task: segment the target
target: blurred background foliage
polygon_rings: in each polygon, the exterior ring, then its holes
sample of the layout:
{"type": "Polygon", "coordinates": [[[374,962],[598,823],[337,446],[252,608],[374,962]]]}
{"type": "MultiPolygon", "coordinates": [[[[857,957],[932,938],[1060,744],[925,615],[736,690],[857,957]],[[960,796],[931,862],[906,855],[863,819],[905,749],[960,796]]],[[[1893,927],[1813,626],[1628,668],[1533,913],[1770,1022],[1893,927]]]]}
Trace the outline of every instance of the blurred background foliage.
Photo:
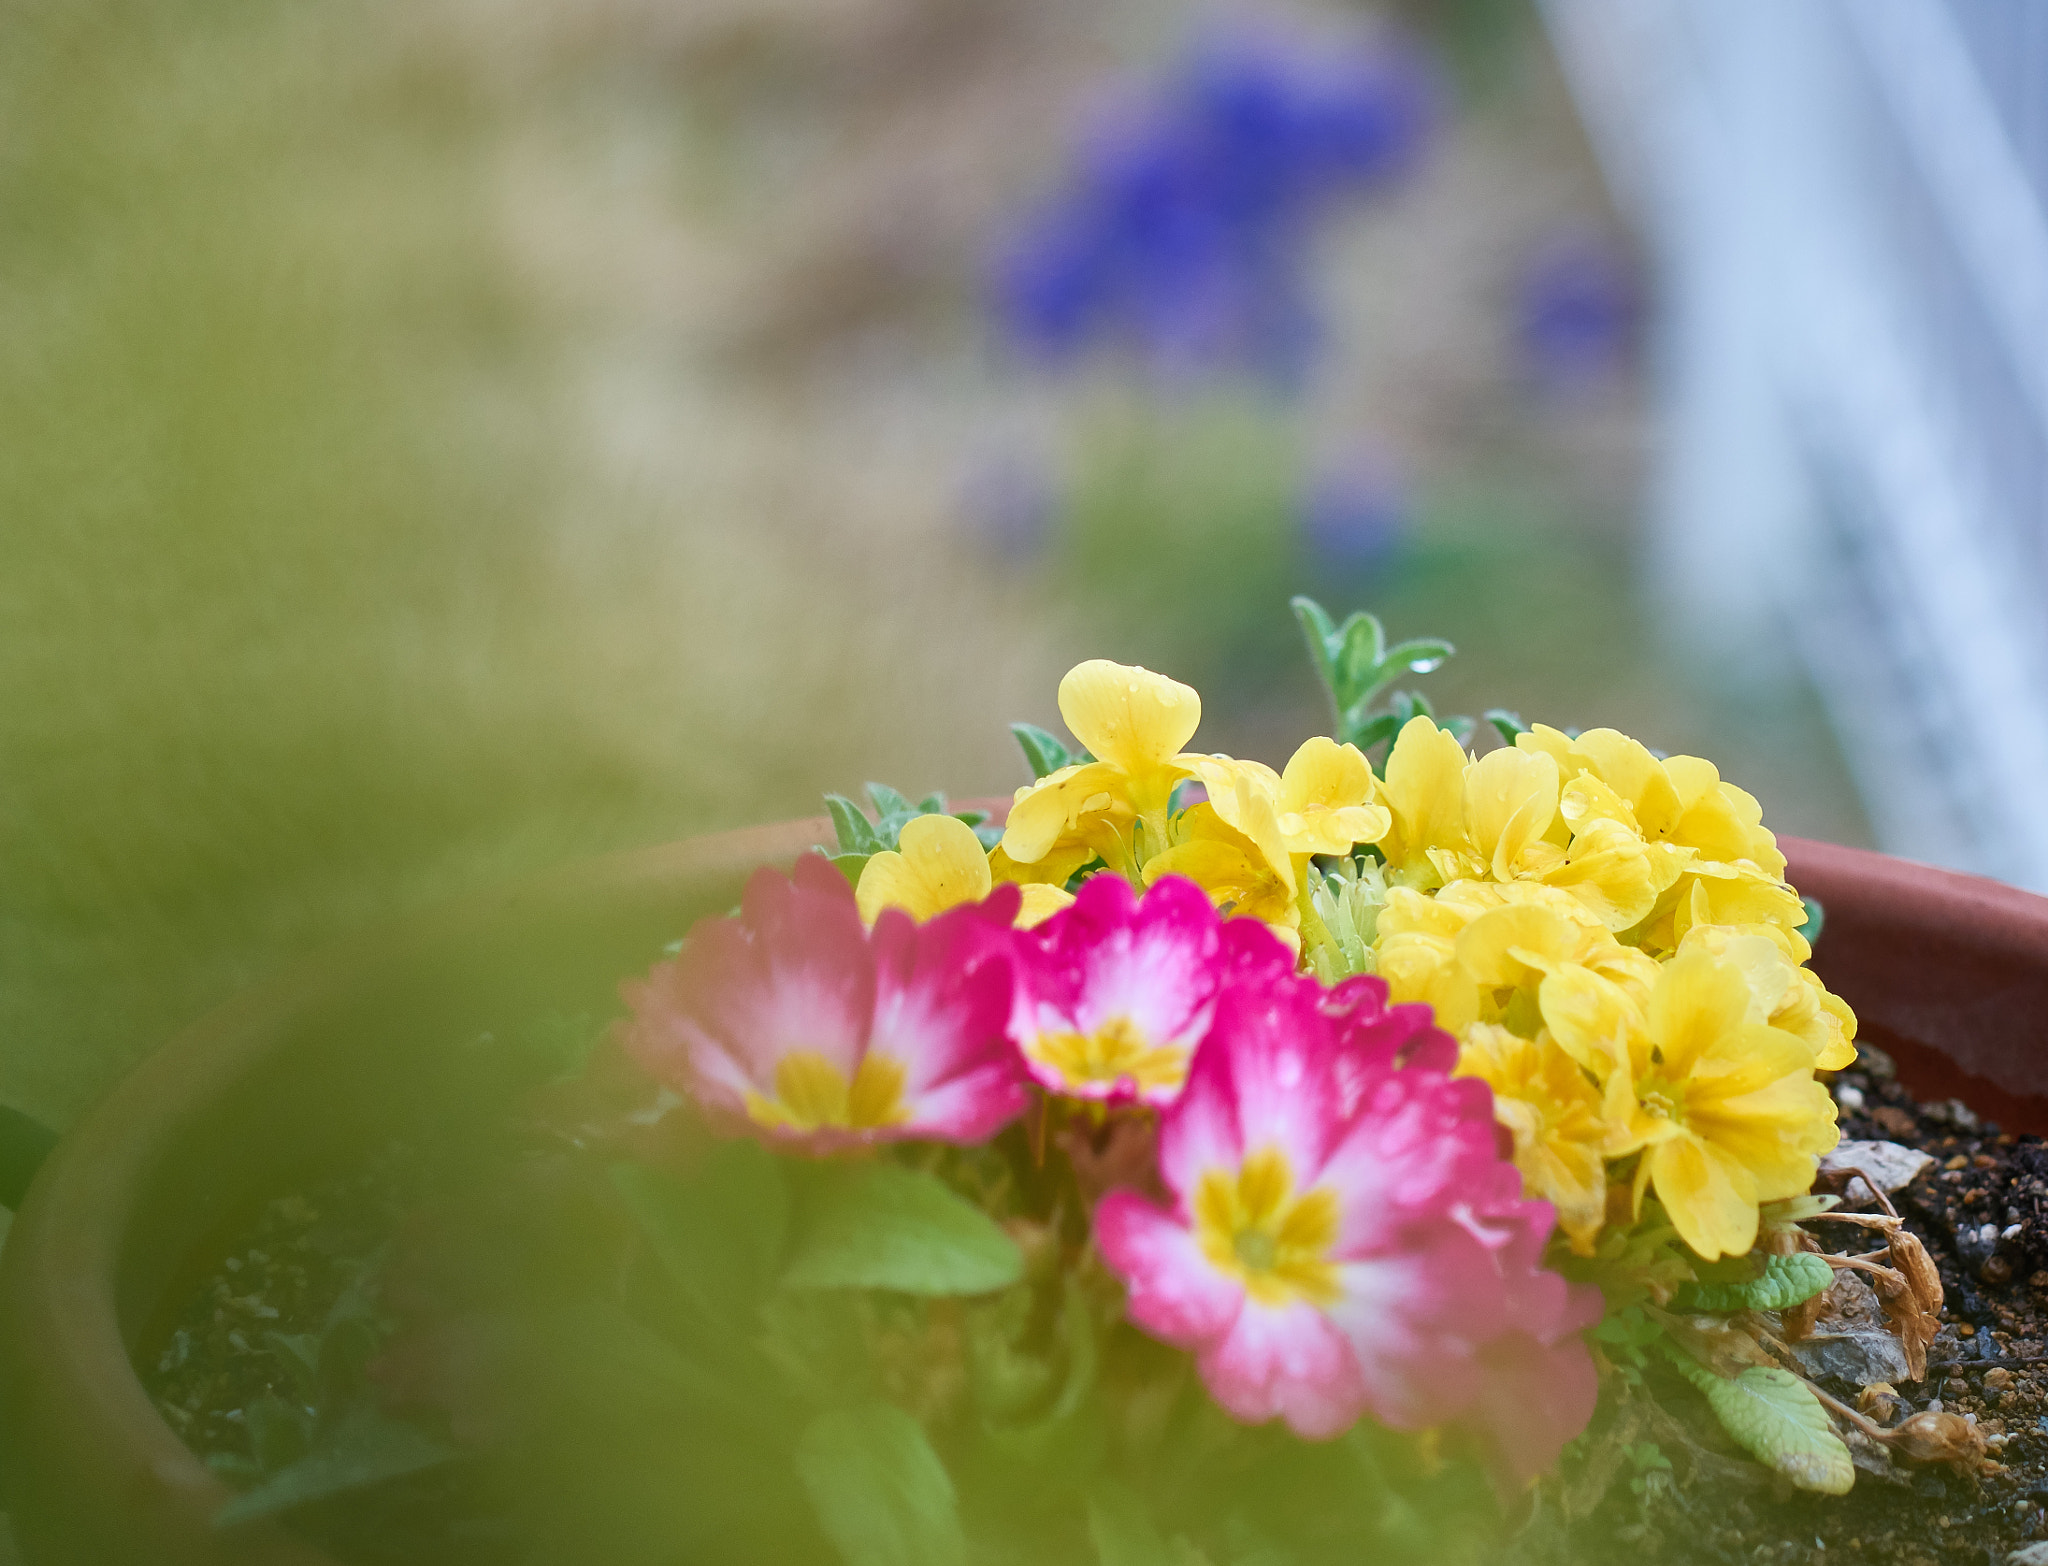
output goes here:
{"type": "Polygon", "coordinates": [[[1199,13],[1158,0],[995,6],[968,0],[220,0],[169,10],[124,0],[21,0],[0,29],[0,1100],[62,1124],[167,1033],[291,954],[379,916],[568,856],[799,813],[871,776],[966,797],[1021,782],[1004,724],[1054,721],[1057,676],[1085,655],[1147,662],[1204,690],[1203,746],[1277,761],[1325,720],[1284,600],[1299,589],[1461,648],[1429,687],[1440,709],[1622,727],[1657,747],[1712,755],[1782,830],[1859,841],[1865,830],[1817,708],[1796,689],[1765,697],[1663,652],[1634,585],[1645,424],[1637,273],[1524,0],[1199,13]],[[1167,273],[1126,269],[1095,324],[1053,353],[1021,325],[1003,270],[1032,223],[1094,201],[1140,254],[1167,232],[1167,273]],[[1131,312],[1214,300],[1228,274],[1233,309],[1278,309],[1178,357],[1132,352],[1131,312]],[[1307,95],[1335,105],[1310,154],[1264,134],[1307,95]],[[1200,106],[1203,80],[1256,87],[1200,106]],[[1215,219],[1190,253],[1181,218],[1215,219]]]}

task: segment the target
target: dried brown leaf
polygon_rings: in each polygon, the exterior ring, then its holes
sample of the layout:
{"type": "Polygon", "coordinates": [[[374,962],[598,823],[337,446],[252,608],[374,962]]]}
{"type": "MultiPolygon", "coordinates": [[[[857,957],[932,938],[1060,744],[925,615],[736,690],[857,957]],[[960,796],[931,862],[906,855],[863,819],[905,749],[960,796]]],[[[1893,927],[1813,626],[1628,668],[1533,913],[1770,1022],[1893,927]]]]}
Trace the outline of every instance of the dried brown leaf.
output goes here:
{"type": "Polygon", "coordinates": [[[1902,1226],[1888,1235],[1891,1269],[1871,1274],[1887,1321],[1906,1354],[1912,1380],[1925,1378],[1927,1349],[1937,1334],[1944,1293],[1937,1270],[1918,1237],[1902,1226]]]}

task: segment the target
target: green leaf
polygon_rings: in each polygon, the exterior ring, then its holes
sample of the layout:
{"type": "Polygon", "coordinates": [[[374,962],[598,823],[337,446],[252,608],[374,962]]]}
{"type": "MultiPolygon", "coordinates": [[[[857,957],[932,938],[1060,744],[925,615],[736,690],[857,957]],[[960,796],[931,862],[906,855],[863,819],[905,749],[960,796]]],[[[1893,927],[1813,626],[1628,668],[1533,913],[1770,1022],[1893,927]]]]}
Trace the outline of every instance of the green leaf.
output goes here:
{"type": "Polygon", "coordinates": [[[1395,736],[1401,724],[1401,719],[1392,713],[1384,713],[1365,718],[1360,718],[1347,722],[1344,738],[1362,750],[1367,750],[1395,736]]]}
{"type": "MultiPolygon", "coordinates": [[[[921,814],[948,814],[948,803],[944,792],[932,792],[918,802],[917,810],[921,814]]],[[[986,812],[952,812],[959,819],[967,820],[970,816],[978,820],[986,817],[986,812]]],[[[969,821],[970,826],[975,821],[969,821]]]]}
{"type": "Polygon", "coordinates": [[[1098,1487],[1087,1500],[1089,1534],[1095,1548],[1099,1566],[1177,1566],[1175,1553],[1158,1529],[1139,1498],[1125,1486],[1111,1483],[1098,1487]]]}
{"type": "Polygon", "coordinates": [[[861,852],[844,853],[828,855],[830,863],[845,877],[849,884],[857,888],[863,871],[873,854],[861,852]]]}
{"type": "Polygon", "coordinates": [[[907,818],[919,812],[901,792],[882,784],[870,782],[864,786],[878,816],[885,818],[891,815],[899,815],[907,818]]]}
{"type": "Polygon", "coordinates": [[[1732,1379],[1722,1377],[1678,1349],[1667,1345],[1667,1353],[1682,1374],[1706,1395],[1709,1405],[1730,1435],[1750,1453],[1803,1489],[1824,1494],[1845,1494],[1853,1487],[1855,1470],[1847,1449],[1806,1381],[1779,1367],[1751,1366],[1732,1379]]]}
{"type": "Polygon", "coordinates": [[[1073,763],[1076,759],[1059,739],[1044,729],[1027,723],[1013,723],[1009,726],[1033,772],[1034,780],[1041,779],[1073,763]]]}
{"type": "Polygon", "coordinates": [[[1716,1312],[1788,1309],[1824,1291],[1833,1280],[1834,1270],[1824,1258],[1814,1252],[1801,1252],[1767,1257],[1763,1276],[1746,1282],[1690,1283],[1680,1289],[1676,1302],[1680,1309],[1716,1312]]]}
{"type": "Polygon", "coordinates": [[[302,1458],[307,1452],[313,1433],[314,1418],[304,1407],[295,1407],[273,1393],[265,1393],[249,1401],[243,1411],[243,1422],[258,1468],[266,1475],[281,1471],[302,1458]]]}
{"type": "Polygon", "coordinates": [[[1419,638],[1402,642],[1387,650],[1380,661],[1390,676],[1396,671],[1423,674],[1434,672],[1456,651],[1452,644],[1437,638],[1419,638]]]}
{"type": "Polygon", "coordinates": [[[1317,601],[1304,595],[1292,598],[1291,606],[1302,631],[1311,664],[1335,705],[1341,708],[1344,704],[1338,694],[1338,677],[1335,660],[1342,648],[1342,639],[1328,614],[1317,601]]]}
{"type": "Polygon", "coordinates": [[[882,851],[887,845],[879,839],[869,818],[853,801],[841,795],[828,793],[824,796],[842,852],[869,854],[882,851]]]}
{"type": "Polygon", "coordinates": [[[1529,727],[1516,712],[1502,708],[1493,708],[1483,714],[1484,719],[1495,728],[1504,743],[1512,746],[1520,733],[1529,732],[1529,727]]]}
{"type": "Polygon", "coordinates": [[[319,1400],[321,1339],[312,1334],[286,1334],[273,1331],[265,1334],[264,1343],[284,1371],[294,1393],[301,1403],[314,1403],[319,1400]]]}
{"type": "Polygon", "coordinates": [[[688,1178],[637,1164],[619,1163],[610,1170],[613,1184],[680,1294],[710,1323],[736,1332],[750,1328],[758,1302],[772,1289],[780,1273],[789,1218],[789,1196],[777,1159],[751,1140],[736,1140],[720,1144],[688,1178]]]}
{"type": "Polygon", "coordinates": [[[229,1503],[215,1515],[214,1526],[223,1528],[281,1512],[305,1503],[373,1485],[449,1462],[460,1454],[411,1425],[364,1406],[354,1410],[315,1440],[303,1457],[229,1503]]]}
{"type": "Polygon", "coordinates": [[[1389,706],[1399,722],[1404,725],[1418,715],[1435,719],[1434,709],[1425,696],[1418,692],[1397,691],[1390,697],[1389,706]]]}
{"type": "Polygon", "coordinates": [[[931,1174],[886,1163],[861,1166],[827,1165],[813,1171],[801,1194],[793,1246],[782,1282],[792,1288],[875,1288],[922,1295],[976,1295],[1006,1287],[1023,1277],[1023,1257],[1015,1242],[987,1215],[931,1174]]]}
{"type": "Polygon", "coordinates": [[[1820,899],[1802,896],[1801,900],[1806,912],[1806,920],[1797,928],[1799,934],[1811,945],[1817,942],[1823,929],[1825,916],[1823,906],[1820,899]]]}
{"type": "Polygon", "coordinates": [[[1349,616],[1339,630],[1342,643],[1337,659],[1337,683],[1342,700],[1350,706],[1369,701],[1387,683],[1391,673],[1387,667],[1383,626],[1376,616],[1359,610],[1349,616]]]}
{"type": "Polygon", "coordinates": [[[819,1415],[806,1430],[797,1448],[796,1467],[822,1528],[848,1566],[961,1566],[967,1555],[953,1484],[918,1421],[889,1403],[829,1411],[819,1415]]]}

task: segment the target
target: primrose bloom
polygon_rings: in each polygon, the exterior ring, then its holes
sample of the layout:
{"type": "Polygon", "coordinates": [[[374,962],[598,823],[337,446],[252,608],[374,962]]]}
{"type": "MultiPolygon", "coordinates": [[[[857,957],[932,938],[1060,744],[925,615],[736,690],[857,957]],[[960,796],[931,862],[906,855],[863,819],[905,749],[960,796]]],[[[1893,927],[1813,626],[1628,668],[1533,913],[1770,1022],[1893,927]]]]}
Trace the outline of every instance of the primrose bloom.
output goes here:
{"type": "Polygon", "coordinates": [[[1833,1098],[1814,1077],[1815,1051],[1802,1037],[1755,1018],[1762,1008],[1738,957],[1695,948],[1662,965],[1646,1005],[1639,1008],[1614,985],[1583,970],[1546,977],[1541,994],[1544,1022],[1575,1058],[1612,1060],[1605,1082],[1604,1117],[1617,1129],[1611,1155],[1641,1148],[1635,1196],[1653,1188],[1684,1241],[1706,1259],[1748,1253],[1756,1240],[1759,1204],[1805,1193],[1813,1182],[1817,1158],[1838,1140],[1833,1098]]]}
{"type": "Polygon", "coordinates": [[[1165,847],[1166,817],[1173,787],[1191,771],[1181,752],[1200,724],[1200,696],[1191,688],[1145,669],[1092,659],[1071,669],[1059,685],[1058,700],[1064,724],[1097,759],[1057,770],[1017,793],[999,849],[1010,866],[1032,866],[1052,854],[1086,849],[1086,857],[1100,856],[1118,873],[1135,877],[1147,857],[1165,847]]]}
{"type": "Polygon", "coordinates": [[[1160,880],[1139,897],[1121,877],[1100,874],[1083,883],[1073,906],[1017,940],[1019,983],[1014,1033],[1029,1074],[1049,1091],[1073,1097],[1164,1106],[1180,1096],[1196,1046],[1208,1031],[1220,997],[1238,986],[1265,983],[1292,973],[1293,953],[1257,921],[1225,921],[1199,886],[1179,876],[1160,880]]]}
{"type": "Polygon", "coordinates": [[[1095,1240],[1108,1266],[1128,1284],[1128,1314],[1145,1332],[1193,1352],[1206,1386],[1228,1412],[1247,1423],[1279,1418],[1305,1438],[1332,1438],[1366,1413],[1404,1430],[1468,1419],[1490,1434],[1504,1468],[1517,1477],[1542,1467],[1591,1415],[1595,1390],[1590,1358],[1571,1333],[1587,1321],[1588,1300],[1537,1264],[1554,1216],[1547,1202],[1521,1200],[1519,1174],[1499,1158],[1487,1088],[1418,1063],[1400,1068],[1361,1052],[1340,1033],[1340,1018],[1379,1022],[1372,981],[1336,998],[1312,981],[1292,978],[1234,990],[1222,1000],[1182,1097],[1161,1116],[1158,1165],[1172,1203],[1163,1208],[1129,1191],[1111,1192],[1096,1209],[1095,1240]]]}
{"type": "MultiPolygon", "coordinates": [[[[927,813],[913,818],[901,828],[898,849],[874,854],[863,867],[855,893],[861,917],[872,924],[884,908],[899,908],[921,922],[957,906],[984,902],[995,885],[989,858],[972,828],[954,816],[927,813]]],[[[1016,922],[1025,928],[1038,923],[1071,902],[1071,897],[1057,884],[1024,884],[1016,922]]]]}
{"type": "Polygon", "coordinates": [[[687,1092],[713,1120],[775,1144],[818,1153],[901,1138],[979,1143],[1023,1112],[1028,1096],[1007,1031],[1015,991],[1009,933],[1019,894],[1006,887],[982,904],[956,907],[920,924],[900,909],[883,908],[869,932],[844,877],[820,855],[805,855],[790,878],[763,868],[748,881],[739,917],[701,921],[674,960],[657,965],[644,982],[627,986],[626,1048],[650,1074],[687,1092]]]}
{"type": "Polygon", "coordinates": [[[1208,805],[1194,807],[1173,824],[1175,844],[1147,865],[1145,875],[1184,874],[1202,884],[1228,913],[1259,918],[1292,931],[1301,921],[1298,900],[1312,855],[1343,855],[1360,842],[1374,842],[1389,829],[1391,816],[1377,801],[1378,786],[1366,757],[1354,746],[1317,736],[1302,744],[1280,774],[1261,763],[1220,756],[1192,756],[1185,759],[1207,789],[1208,805]]]}

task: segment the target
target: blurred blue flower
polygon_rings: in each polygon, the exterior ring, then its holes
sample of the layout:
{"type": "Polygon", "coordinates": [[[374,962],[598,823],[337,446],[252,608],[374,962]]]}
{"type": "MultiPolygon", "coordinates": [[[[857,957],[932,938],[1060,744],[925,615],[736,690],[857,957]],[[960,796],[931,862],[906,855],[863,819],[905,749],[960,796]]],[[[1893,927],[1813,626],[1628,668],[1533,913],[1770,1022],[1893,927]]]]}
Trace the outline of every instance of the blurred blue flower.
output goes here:
{"type": "Polygon", "coordinates": [[[1302,539],[1311,563],[1321,572],[1354,577],[1366,575],[1391,558],[1411,526],[1414,502],[1408,486],[1389,458],[1377,450],[1363,451],[1312,474],[1304,490],[1297,515],[1302,539]]]}
{"type": "Polygon", "coordinates": [[[1043,361],[1064,362],[1102,345],[1124,348],[1166,379],[1236,369],[1287,382],[1298,377],[1318,336],[1307,277],[1310,244],[1318,223],[1341,199],[1385,188],[1416,166],[1439,115],[1439,83],[1429,60],[1415,47],[1394,41],[1330,43],[1236,30],[1199,44],[1166,83],[1122,101],[1080,148],[1068,186],[1015,231],[998,256],[994,293],[999,319],[1013,341],[1043,361]]]}
{"type": "Polygon", "coordinates": [[[1533,248],[1522,263],[1515,293],[1516,332],[1526,375],[1541,389],[1552,394],[1581,394],[1615,380],[1624,368],[1634,340],[1638,302],[1635,274],[1624,251],[1612,238],[1594,229],[1577,225],[1553,231],[1533,248]]]}

